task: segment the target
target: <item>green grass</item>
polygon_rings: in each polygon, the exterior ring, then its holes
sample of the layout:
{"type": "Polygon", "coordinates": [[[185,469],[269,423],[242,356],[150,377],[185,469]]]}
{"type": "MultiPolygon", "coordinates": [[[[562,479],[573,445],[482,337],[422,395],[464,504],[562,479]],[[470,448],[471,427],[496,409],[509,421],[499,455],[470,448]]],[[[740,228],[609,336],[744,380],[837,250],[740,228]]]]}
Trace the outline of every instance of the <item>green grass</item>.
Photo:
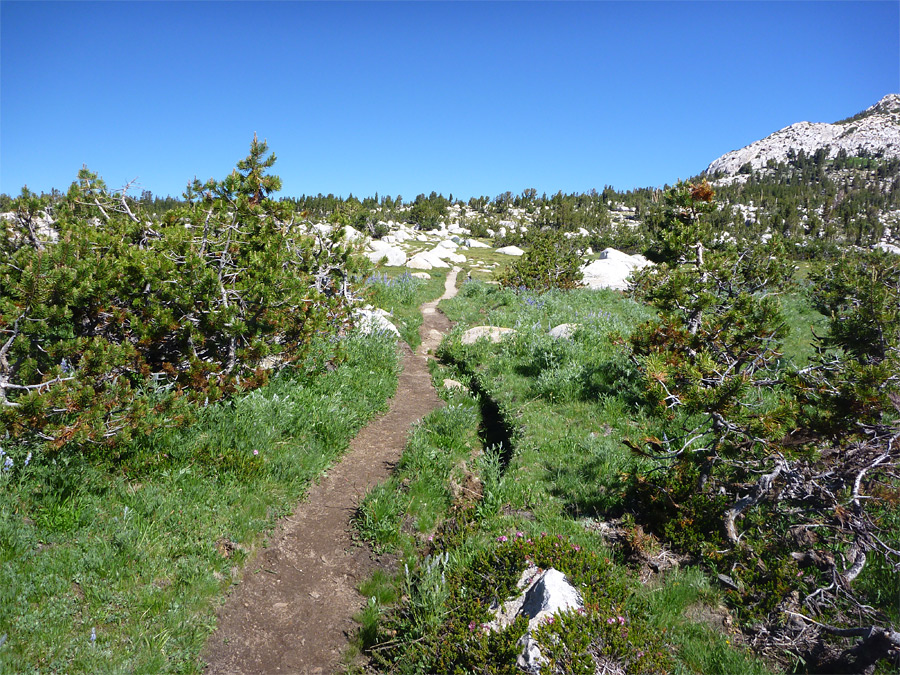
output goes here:
{"type": "Polygon", "coordinates": [[[422,322],[422,315],[418,309],[421,304],[441,296],[443,292],[447,271],[443,269],[429,272],[430,279],[425,280],[412,277],[405,268],[384,267],[371,275],[365,285],[365,300],[378,308],[391,312],[392,316],[391,320],[398,329],[402,338],[414,351],[421,341],[418,329],[422,322]]]}
{"type": "Polygon", "coordinates": [[[380,551],[398,551],[407,556],[414,555],[417,549],[434,531],[436,524],[447,512],[451,505],[451,479],[461,484],[465,464],[479,448],[477,433],[479,415],[476,403],[471,397],[459,394],[452,398],[450,404],[431,412],[412,432],[405,451],[394,474],[385,482],[369,492],[360,505],[355,521],[358,533],[380,551]]]}
{"type": "Polygon", "coordinates": [[[0,508],[0,631],[7,639],[0,649],[0,672],[200,672],[199,654],[214,625],[215,603],[267,528],[288,511],[315,478],[340,456],[357,430],[384,405],[396,387],[397,363],[394,342],[379,338],[347,338],[346,360],[333,371],[307,378],[284,374],[248,396],[202,409],[191,427],[163,430],[130,443],[114,462],[79,454],[49,456],[36,451],[28,466],[5,475],[0,508]]]}
{"type": "MultiPolygon", "coordinates": [[[[584,617],[570,616],[560,622],[557,637],[575,649],[607,630],[601,618],[613,609],[627,615],[634,646],[607,635],[606,650],[616,658],[646,665],[636,667],[687,673],[770,672],[724,632],[692,619],[697,607],[720,608],[721,598],[699,571],[672,574],[650,588],[642,586],[626,566],[608,562],[616,556],[585,523],[621,512],[625,474],[640,462],[621,442],[642,419],[634,400],[634,375],[615,335],[625,335],[651,313],[615,292],[578,291],[524,296],[478,281],[463,283],[458,297],[441,305],[450,318],[460,322],[437,353],[443,364],[433,369],[436,382],[448,377],[472,384],[482,397],[493,398],[512,431],[512,452],[507,458],[491,447],[464,466],[478,477],[482,498],[473,502],[452,496],[451,479],[459,484],[461,464],[477,444],[478,397],[469,392],[447,393],[451,407],[431,414],[413,436],[396,475],[366,497],[357,523],[363,536],[384,550],[399,552],[406,566],[394,580],[394,600],[372,600],[365,613],[360,642],[381,669],[401,673],[432,672],[514,672],[515,642],[522,628],[510,629],[507,636],[470,633],[467,625],[485,620],[491,592],[502,602],[510,579],[521,570],[506,566],[509,545],[530,540],[578,580],[584,573],[580,556],[592,556],[604,582],[583,590],[591,608],[584,617]],[[516,333],[499,344],[460,345],[459,336],[467,327],[484,324],[516,328],[516,333]],[[549,338],[548,329],[561,323],[580,324],[571,341],[549,338]],[[542,546],[557,535],[572,556],[542,546]],[[442,553],[442,583],[435,582],[435,558],[442,553]]],[[[580,672],[588,666],[576,658],[565,672],[580,672]]],[[[565,662],[565,650],[552,652],[565,662]]]]}
{"type": "Polygon", "coordinates": [[[800,367],[807,365],[815,354],[814,343],[814,334],[823,335],[827,332],[828,319],[811,306],[805,294],[801,292],[795,292],[787,295],[782,298],[781,306],[790,330],[784,341],[784,356],[800,367]]]}

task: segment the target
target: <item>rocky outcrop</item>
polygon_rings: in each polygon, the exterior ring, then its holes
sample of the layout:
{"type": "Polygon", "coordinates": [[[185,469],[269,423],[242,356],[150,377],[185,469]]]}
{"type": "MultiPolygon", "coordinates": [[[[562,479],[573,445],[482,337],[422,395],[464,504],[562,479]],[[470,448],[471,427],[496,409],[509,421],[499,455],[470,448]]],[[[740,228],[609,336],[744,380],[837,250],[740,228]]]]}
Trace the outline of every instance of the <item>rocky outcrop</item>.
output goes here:
{"type": "Polygon", "coordinates": [[[723,173],[734,176],[747,162],[755,170],[765,167],[769,161],[786,162],[791,152],[798,154],[801,150],[807,155],[814,155],[819,149],[826,149],[829,157],[835,157],[842,149],[850,156],[856,156],[863,152],[887,158],[900,157],[900,94],[890,94],[862,113],[848,120],[836,124],[803,122],[795,123],[745,147],[725,154],[712,162],[707,169],[708,174],[723,173]]]}

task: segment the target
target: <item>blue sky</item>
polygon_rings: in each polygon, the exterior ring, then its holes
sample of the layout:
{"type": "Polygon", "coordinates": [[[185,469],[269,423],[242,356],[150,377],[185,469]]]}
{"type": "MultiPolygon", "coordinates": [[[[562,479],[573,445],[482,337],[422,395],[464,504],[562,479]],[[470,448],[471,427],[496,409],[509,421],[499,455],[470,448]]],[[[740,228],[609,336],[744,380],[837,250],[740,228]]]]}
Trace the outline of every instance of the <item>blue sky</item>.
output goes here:
{"type": "Polygon", "coordinates": [[[900,90],[900,4],[896,2],[454,2],[450,3],[150,2],[16,2],[0,1],[0,191],[16,195],[24,183],[34,190],[66,189],[84,163],[116,188],[137,177],[137,189],[178,196],[190,178],[223,178],[246,153],[255,131],[279,157],[273,171],[283,178],[283,194],[402,195],[406,200],[433,190],[463,198],[536,188],[539,194],[662,185],[701,172],[711,160],[799,120],[836,122],[900,90]]]}

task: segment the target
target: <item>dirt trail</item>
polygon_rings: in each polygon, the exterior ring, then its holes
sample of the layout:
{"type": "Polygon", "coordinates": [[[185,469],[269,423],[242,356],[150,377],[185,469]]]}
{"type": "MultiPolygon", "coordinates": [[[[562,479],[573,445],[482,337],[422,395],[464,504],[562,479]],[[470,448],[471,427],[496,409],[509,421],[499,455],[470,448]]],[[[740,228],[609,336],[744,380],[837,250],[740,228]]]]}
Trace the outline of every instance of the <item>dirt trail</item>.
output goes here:
{"type": "MultiPolygon", "coordinates": [[[[218,612],[218,628],[209,638],[203,656],[208,674],[288,673],[297,675],[330,674],[339,669],[340,657],[356,624],[352,618],[365,604],[355,587],[372,573],[377,565],[367,547],[352,542],[350,520],[361,497],[373,486],[385,480],[403,452],[411,425],[442,404],[432,386],[427,366],[428,352],[436,348],[451,322],[436,309],[438,300],[423,305],[422,343],[415,353],[402,343],[402,373],[388,412],[360,431],[340,463],[330,469],[318,484],[312,485],[306,500],[297,506],[293,515],[282,520],[268,538],[268,546],[246,563],[241,584],[235,587],[218,612]]],[[[454,268],[446,280],[444,298],[454,297],[458,269],[454,268]]]]}

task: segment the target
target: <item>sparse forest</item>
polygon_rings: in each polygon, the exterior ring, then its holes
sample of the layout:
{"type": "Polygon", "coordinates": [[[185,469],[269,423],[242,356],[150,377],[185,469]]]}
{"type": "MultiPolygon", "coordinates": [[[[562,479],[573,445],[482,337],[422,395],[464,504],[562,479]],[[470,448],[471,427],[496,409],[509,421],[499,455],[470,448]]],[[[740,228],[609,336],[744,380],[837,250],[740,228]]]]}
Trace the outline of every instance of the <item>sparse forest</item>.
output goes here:
{"type": "Polygon", "coordinates": [[[900,160],[819,153],[729,177],[706,175],[659,189],[540,195],[533,189],[461,200],[443,194],[285,197],[267,144],[254,137],[248,155],[222,180],[191,181],[179,199],[113,189],[85,166],[66,193],[0,195],[0,665],[13,671],[202,671],[199,654],[212,628],[213,606],[279,516],[286,514],[397,388],[399,356],[389,333],[359,331],[364,304],[383,309],[415,343],[421,302],[438,297],[446,272],[438,268],[419,279],[363,257],[363,241],[396,241],[399,223],[428,242],[471,239],[458,296],[440,306],[457,325],[442,341],[431,373],[447,404],[416,425],[392,478],[360,498],[353,525],[360,540],[399,563],[360,583],[366,599],[347,672],[517,672],[523,642],[540,648],[539,673],[796,672],[888,673],[900,663],[900,256],[871,248],[884,238],[900,205],[900,160]],[[578,590],[581,606],[553,614],[536,629],[520,617],[498,630],[494,611],[518,592],[517,581],[528,566],[558,569],[578,590]],[[631,274],[628,292],[580,289],[583,265],[609,246],[655,262],[631,274]],[[501,340],[464,340],[474,326],[509,329],[501,340]],[[509,244],[526,250],[510,262],[494,249],[509,244]]]}

